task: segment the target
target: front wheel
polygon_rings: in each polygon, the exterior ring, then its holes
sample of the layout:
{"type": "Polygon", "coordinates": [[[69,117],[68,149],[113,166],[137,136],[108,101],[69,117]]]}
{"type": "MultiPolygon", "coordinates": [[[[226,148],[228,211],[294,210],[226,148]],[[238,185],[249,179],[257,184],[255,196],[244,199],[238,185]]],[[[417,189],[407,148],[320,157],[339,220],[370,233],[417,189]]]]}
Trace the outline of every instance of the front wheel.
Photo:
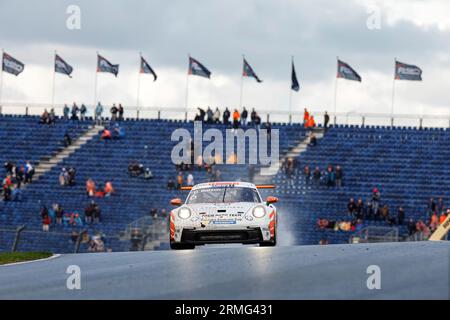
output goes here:
{"type": "Polygon", "coordinates": [[[262,242],[258,245],[261,247],[275,247],[277,242],[276,237],[276,233],[274,237],[272,240],[266,242],[262,242]]]}
{"type": "Polygon", "coordinates": [[[187,244],[180,243],[170,242],[170,248],[173,250],[191,250],[195,248],[195,245],[187,244]]]}

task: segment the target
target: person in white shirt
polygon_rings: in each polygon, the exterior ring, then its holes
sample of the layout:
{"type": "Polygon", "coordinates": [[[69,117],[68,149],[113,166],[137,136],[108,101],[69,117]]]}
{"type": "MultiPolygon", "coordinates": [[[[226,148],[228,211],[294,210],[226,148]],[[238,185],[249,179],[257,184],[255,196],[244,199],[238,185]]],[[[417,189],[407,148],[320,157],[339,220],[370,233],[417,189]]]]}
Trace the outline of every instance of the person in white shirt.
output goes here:
{"type": "Polygon", "coordinates": [[[187,177],[187,185],[190,186],[194,186],[194,178],[192,174],[193,173],[189,173],[187,177]]]}

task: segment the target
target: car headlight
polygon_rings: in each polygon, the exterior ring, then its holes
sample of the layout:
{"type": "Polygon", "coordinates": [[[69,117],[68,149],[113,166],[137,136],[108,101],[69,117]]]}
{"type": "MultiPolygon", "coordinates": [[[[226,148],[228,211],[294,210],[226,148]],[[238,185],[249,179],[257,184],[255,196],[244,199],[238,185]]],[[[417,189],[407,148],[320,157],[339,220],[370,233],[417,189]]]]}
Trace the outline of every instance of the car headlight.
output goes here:
{"type": "Polygon", "coordinates": [[[254,208],[252,212],[253,216],[257,218],[262,218],[264,217],[266,213],[265,208],[261,206],[258,206],[254,208]]]}
{"type": "Polygon", "coordinates": [[[191,214],[191,210],[189,208],[185,207],[184,208],[180,208],[178,212],[178,217],[185,220],[190,218],[191,214]]]}

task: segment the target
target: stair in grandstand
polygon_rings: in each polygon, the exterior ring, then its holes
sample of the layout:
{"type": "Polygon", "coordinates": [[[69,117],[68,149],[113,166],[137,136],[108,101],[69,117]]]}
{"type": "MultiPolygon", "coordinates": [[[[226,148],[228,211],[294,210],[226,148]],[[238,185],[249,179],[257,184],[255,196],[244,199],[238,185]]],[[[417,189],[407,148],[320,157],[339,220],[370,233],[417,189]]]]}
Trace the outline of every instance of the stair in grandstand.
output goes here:
{"type": "MultiPolygon", "coordinates": [[[[287,152],[283,155],[280,155],[280,163],[289,158],[297,158],[299,155],[307,150],[310,139],[308,135],[302,139],[297,145],[293,147],[287,152]]],[[[277,174],[279,170],[279,167],[273,166],[269,167],[265,167],[261,168],[259,173],[255,176],[254,181],[255,184],[266,184],[271,182],[271,178],[277,174]]],[[[315,128],[310,131],[314,133],[318,141],[319,140],[324,137],[325,131],[323,128],[315,128]]]]}
{"type": "Polygon", "coordinates": [[[42,158],[38,165],[36,166],[34,179],[37,180],[46,173],[49,172],[56,166],[84,145],[95,136],[99,133],[100,130],[103,130],[104,127],[99,125],[95,125],[79,137],[69,146],[56,153],[53,157],[46,157],[42,158]]]}

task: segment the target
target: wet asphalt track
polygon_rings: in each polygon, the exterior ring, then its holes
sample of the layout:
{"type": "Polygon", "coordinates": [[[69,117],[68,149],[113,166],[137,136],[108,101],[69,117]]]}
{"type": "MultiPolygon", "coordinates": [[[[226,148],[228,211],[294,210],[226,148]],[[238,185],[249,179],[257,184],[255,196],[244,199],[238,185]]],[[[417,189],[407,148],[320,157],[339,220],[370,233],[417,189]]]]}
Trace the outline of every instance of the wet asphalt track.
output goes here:
{"type": "Polygon", "coordinates": [[[382,244],[262,248],[254,247],[243,247],[220,248],[208,247],[193,251],[171,251],[101,254],[64,255],[52,260],[12,266],[0,266],[0,299],[419,299],[449,299],[449,242],[422,242],[382,244]],[[78,265],[81,269],[81,290],[67,290],[66,285],[66,268],[71,265],[78,265]],[[366,284],[367,277],[366,270],[369,265],[378,265],[381,269],[381,290],[368,290],[366,284]]]}

